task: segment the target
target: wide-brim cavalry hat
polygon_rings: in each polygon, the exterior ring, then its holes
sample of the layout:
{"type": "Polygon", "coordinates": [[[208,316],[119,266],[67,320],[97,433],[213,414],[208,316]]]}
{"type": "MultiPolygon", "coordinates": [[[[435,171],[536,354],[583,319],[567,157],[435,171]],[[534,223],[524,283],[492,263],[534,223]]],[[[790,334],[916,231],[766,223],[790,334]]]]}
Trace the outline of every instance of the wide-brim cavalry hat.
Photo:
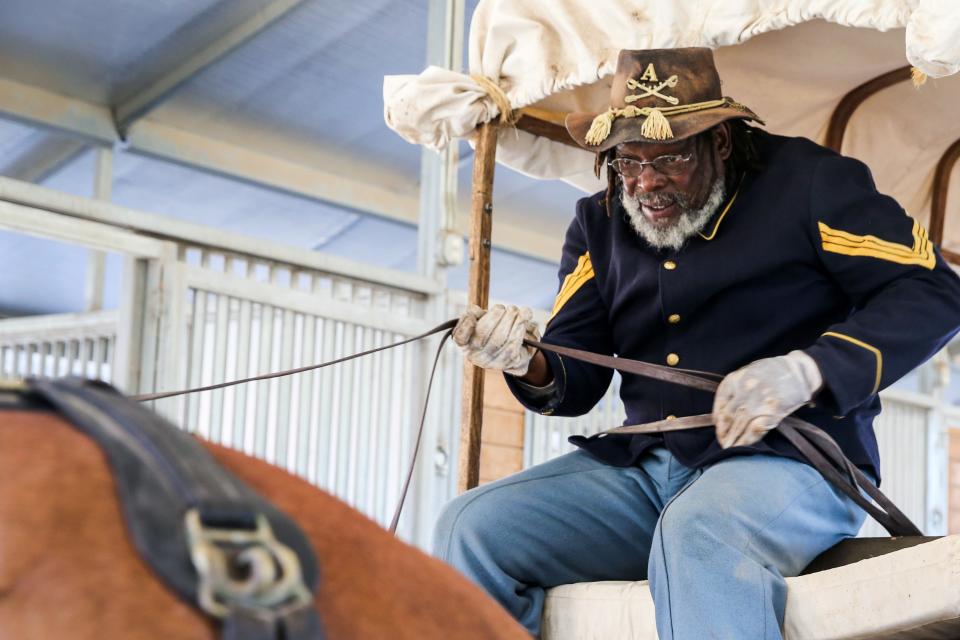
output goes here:
{"type": "Polygon", "coordinates": [[[578,144],[591,151],[602,152],[624,142],[665,142],[680,141],[730,119],[747,119],[763,123],[753,111],[730,98],[722,96],[720,80],[710,48],[688,48],[621,51],[611,88],[610,110],[599,113],[570,113],[565,120],[567,130],[578,144]]]}

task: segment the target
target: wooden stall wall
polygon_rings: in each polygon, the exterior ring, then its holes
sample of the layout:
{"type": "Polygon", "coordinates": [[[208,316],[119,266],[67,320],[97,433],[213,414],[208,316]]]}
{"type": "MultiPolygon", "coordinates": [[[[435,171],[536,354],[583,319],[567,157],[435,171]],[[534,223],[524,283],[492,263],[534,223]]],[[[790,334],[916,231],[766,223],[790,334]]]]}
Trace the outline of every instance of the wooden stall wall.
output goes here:
{"type": "Polygon", "coordinates": [[[949,509],[948,530],[949,534],[960,534],[960,428],[950,428],[949,433],[949,456],[948,489],[949,509]]]}
{"type": "Polygon", "coordinates": [[[481,451],[479,475],[481,485],[520,471],[523,467],[524,427],[524,410],[510,392],[501,373],[486,371],[483,409],[483,428],[481,440],[481,451]]]}

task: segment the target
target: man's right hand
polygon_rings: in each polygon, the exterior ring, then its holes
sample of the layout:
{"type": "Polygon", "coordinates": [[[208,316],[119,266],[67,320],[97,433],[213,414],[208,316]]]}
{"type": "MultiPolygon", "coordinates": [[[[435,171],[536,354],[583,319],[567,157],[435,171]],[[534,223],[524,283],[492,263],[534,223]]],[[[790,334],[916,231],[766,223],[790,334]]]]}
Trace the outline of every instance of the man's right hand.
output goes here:
{"type": "Polygon", "coordinates": [[[511,375],[522,376],[527,374],[531,359],[537,350],[523,345],[524,338],[539,340],[540,336],[536,323],[532,319],[532,310],[525,307],[505,306],[497,304],[488,311],[474,305],[470,306],[460,318],[452,334],[453,339],[462,349],[467,360],[477,366],[488,369],[501,370],[511,375]]]}

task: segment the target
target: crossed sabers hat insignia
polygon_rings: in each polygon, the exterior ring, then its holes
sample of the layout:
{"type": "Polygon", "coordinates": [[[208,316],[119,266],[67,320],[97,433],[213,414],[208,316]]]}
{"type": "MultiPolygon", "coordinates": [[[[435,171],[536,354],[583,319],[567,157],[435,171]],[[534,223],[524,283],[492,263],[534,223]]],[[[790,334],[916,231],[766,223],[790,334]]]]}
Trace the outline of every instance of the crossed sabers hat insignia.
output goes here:
{"type": "Polygon", "coordinates": [[[665,95],[659,92],[667,87],[674,88],[678,82],[678,75],[673,75],[654,87],[632,79],[627,80],[627,88],[633,90],[641,90],[645,92],[641,94],[629,95],[625,97],[625,102],[629,104],[650,96],[662,99],[672,105],[678,105],[679,99],[673,96],[665,95]]]}

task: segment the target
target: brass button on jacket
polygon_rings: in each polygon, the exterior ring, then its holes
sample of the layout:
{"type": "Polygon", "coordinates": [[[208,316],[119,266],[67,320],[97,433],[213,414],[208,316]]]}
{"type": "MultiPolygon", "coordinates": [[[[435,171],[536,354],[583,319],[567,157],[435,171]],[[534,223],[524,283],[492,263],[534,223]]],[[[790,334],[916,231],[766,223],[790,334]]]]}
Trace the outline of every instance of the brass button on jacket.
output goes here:
{"type": "Polygon", "coordinates": [[[668,260],[663,263],[663,267],[668,270],[672,270],[676,269],[677,265],[675,261],[669,260],[668,260]]]}
{"type": "Polygon", "coordinates": [[[668,318],[668,322],[671,324],[676,324],[680,322],[682,317],[678,314],[671,314],[668,318]]]}
{"type": "Polygon", "coordinates": [[[669,366],[675,366],[680,362],[680,357],[675,353],[671,353],[666,356],[666,361],[669,366]]]}

